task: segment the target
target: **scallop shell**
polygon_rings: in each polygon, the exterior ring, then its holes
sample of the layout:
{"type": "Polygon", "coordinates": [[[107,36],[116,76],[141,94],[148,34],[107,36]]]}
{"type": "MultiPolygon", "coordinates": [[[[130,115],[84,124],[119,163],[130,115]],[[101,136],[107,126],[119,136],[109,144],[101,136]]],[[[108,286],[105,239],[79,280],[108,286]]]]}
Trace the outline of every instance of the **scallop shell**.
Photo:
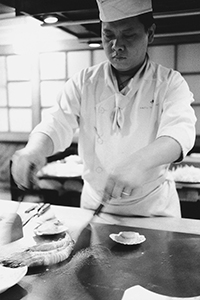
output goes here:
{"type": "Polygon", "coordinates": [[[112,240],[118,243],[126,245],[135,245],[143,243],[146,239],[144,235],[140,235],[138,232],[128,231],[123,231],[116,234],[113,233],[108,236],[112,239],[112,240]]]}
{"type": "Polygon", "coordinates": [[[38,226],[34,231],[35,234],[38,235],[51,235],[60,234],[66,232],[68,229],[63,223],[56,219],[52,219],[54,220],[48,220],[38,226]]]}

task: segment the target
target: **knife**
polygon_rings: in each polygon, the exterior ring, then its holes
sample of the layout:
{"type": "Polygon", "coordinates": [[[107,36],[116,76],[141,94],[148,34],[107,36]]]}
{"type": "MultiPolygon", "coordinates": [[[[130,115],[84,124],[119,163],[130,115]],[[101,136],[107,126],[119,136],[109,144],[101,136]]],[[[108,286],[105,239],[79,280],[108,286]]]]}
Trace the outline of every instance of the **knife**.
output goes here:
{"type": "Polygon", "coordinates": [[[102,210],[105,204],[105,201],[102,201],[98,207],[97,207],[89,221],[87,223],[82,230],[78,236],[78,237],[74,245],[73,254],[77,253],[77,252],[90,246],[91,236],[91,228],[90,223],[92,223],[92,222],[96,216],[98,216],[102,210]]]}

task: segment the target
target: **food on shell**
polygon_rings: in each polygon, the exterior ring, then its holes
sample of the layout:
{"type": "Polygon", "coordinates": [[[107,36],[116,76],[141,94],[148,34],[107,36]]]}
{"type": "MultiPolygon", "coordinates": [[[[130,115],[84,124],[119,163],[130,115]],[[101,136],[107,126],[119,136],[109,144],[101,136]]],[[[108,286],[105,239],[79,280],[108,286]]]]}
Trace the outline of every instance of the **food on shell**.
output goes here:
{"type": "Polygon", "coordinates": [[[60,234],[67,231],[68,229],[62,222],[55,218],[53,219],[47,220],[43,223],[38,226],[37,227],[34,231],[36,235],[49,235],[60,234]]]}
{"type": "Polygon", "coordinates": [[[145,236],[144,235],[140,235],[138,232],[128,231],[122,231],[117,234],[113,234],[115,233],[109,235],[112,240],[118,243],[126,245],[135,245],[140,244],[146,240],[145,236]]]}

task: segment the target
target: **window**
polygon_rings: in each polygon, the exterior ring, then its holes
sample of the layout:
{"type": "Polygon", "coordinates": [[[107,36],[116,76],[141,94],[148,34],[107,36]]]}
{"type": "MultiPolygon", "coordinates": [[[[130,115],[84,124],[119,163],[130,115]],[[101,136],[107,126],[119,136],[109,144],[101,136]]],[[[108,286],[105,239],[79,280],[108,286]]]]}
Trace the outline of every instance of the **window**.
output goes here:
{"type": "Polygon", "coordinates": [[[67,79],[68,78],[81,69],[91,65],[91,51],[85,51],[51,52],[36,54],[29,56],[25,55],[15,55],[13,54],[0,56],[0,66],[1,70],[0,75],[0,136],[2,140],[27,140],[29,132],[38,124],[46,110],[54,104],[59,93],[67,79]]]}
{"type": "Polygon", "coordinates": [[[93,53],[93,64],[99,64],[101,62],[105,61],[107,59],[105,53],[103,49],[101,50],[95,50],[93,53]]]}
{"type": "Polygon", "coordinates": [[[12,81],[17,80],[17,81],[26,80],[30,80],[31,74],[31,65],[29,57],[24,55],[25,56],[19,55],[12,55],[7,57],[7,67],[8,75],[7,73],[8,79],[8,81],[12,81]]]}
{"type": "MultiPolygon", "coordinates": [[[[11,53],[6,54],[4,53],[0,55],[0,135],[1,140],[27,140],[29,133],[40,121],[46,110],[54,104],[59,93],[67,79],[82,69],[106,60],[106,55],[102,49],[96,50],[82,50],[72,51],[66,50],[51,52],[30,54],[32,56],[22,55],[15,55],[11,53]]],[[[200,63],[199,57],[200,49],[200,43],[193,44],[153,45],[149,46],[149,56],[155,61],[167,67],[175,68],[182,73],[194,95],[195,101],[193,104],[198,120],[200,120],[200,63]]],[[[197,121],[197,134],[200,135],[200,121],[197,121]]]]}
{"type": "Polygon", "coordinates": [[[0,57],[1,76],[0,77],[0,131],[7,133],[15,132],[22,133],[30,131],[32,127],[32,112],[31,81],[31,64],[29,59],[25,55],[25,57],[18,55],[12,55],[8,56],[4,56],[0,57]]]}
{"type": "Polygon", "coordinates": [[[5,107],[7,104],[7,86],[6,69],[6,58],[4,57],[0,57],[0,71],[1,69],[0,76],[0,107],[5,107]]]}
{"type": "Polygon", "coordinates": [[[56,53],[46,53],[40,54],[40,118],[42,118],[43,114],[44,111],[55,103],[57,96],[59,92],[63,86],[66,80],[66,70],[67,72],[66,63],[66,53],[64,52],[58,52],[56,53]]]}
{"type": "Polygon", "coordinates": [[[56,99],[59,92],[62,88],[65,82],[66,81],[42,81],[41,84],[41,107],[48,107],[52,106],[55,102],[56,99]]]}
{"type": "Polygon", "coordinates": [[[195,43],[193,44],[167,45],[157,46],[153,46],[149,47],[149,55],[151,59],[158,63],[160,63],[165,66],[171,68],[176,69],[180,72],[187,82],[192,93],[193,93],[195,101],[192,105],[194,109],[198,120],[197,119],[196,129],[197,135],[200,135],[200,76],[200,61],[199,57],[200,51],[200,43],[195,43]]]}
{"type": "Polygon", "coordinates": [[[186,80],[194,96],[195,101],[193,105],[197,118],[196,129],[197,135],[200,135],[200,81],[200,61],[199,57],[200,53],[200,43],[195,43],[193,44],[186,44],[178,45],[177,48],[177,68],[182,74],[186,80]]]}
{"type": "Polygon", "coordinates": [[[63,52],[59,52],[61,53],[48,53],[40,54],[40,74],[41,80],[56,79],[65,79],[66,77],[66,64],[65,60],[66,54],[63,52]]]}
{"type": "Polygon", "coordinates": [[[85,68],[91,65],[90,52],[91,51],[70,51],[72,52],[68,52],[67,58],[68,72],[68,78],[69,78],[74,75],[74,74],[80,70],[85,68]]]}
{"type": "Polygon", "coordinates": [[[175,46],[171,45],[166,45],[168,46],[155,46],[149,47],[149,52],[148,50],[149,55],[152,60],[169,68],[175,68],[175,46]]]}
{"type": "Polygon", "coordinates": [[[177,62],[177,69],[181,72],[200,72],[200,58],[199,60],[200,52],[200,44],[185,44],[181,45],[178,45],[177,62]]]}

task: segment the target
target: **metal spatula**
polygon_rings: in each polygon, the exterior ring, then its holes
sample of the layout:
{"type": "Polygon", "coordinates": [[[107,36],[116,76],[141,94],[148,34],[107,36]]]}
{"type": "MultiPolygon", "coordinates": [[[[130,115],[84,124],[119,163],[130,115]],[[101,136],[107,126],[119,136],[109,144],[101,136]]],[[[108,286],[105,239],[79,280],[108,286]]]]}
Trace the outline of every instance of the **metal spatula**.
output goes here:
{"type": "Polygon", "coordinates": [[[84,227],[80,233],[75,243],[73,253],[74,254],[81,250],[82,249],[84,249],[90,246],[91,236],[91,228],[90,223],[92,223],[92,222],[96,216],[98,216],[104,206],[105,202],[104,203],[102,202],[97,208],[94,212],[92,216],[85,226],[84,227]]]}

